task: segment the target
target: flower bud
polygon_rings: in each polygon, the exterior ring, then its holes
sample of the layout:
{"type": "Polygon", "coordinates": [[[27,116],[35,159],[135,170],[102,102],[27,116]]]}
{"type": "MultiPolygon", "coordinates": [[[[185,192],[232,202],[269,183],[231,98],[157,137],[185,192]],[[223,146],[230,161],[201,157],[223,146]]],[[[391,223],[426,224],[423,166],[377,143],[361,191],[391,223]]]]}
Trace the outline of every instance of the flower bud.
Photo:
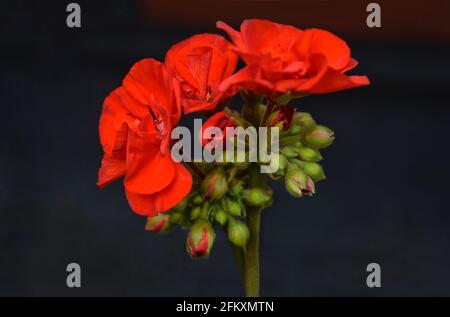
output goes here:
{"type": "Polygon", "coordinates": [[[276,107],[275,111],[274,111],[268,116],[267,121],[267,126],[272,127],[277,127],[281,129],[282,130],[288,130],[291,124],[294,112],[294,108],[290,106],[285,105],[281,105],[276,107]]]}
{"type": "Polygon", "coordinates": [[[214,214],[214,218],[216,222],[223,226],[227,221],[228,216],[227,216],[226,212],[221,209],[217,209],[214,214]]]}
{"type": "Polygon", "coordinates": [[[290,146],[286,146],[281,150],[281,154],[287,158],[288,159],[292,158],[296,158],[298,155],[297,148],[290,146]]]}
{"type": "Polygon", "coordinates": [[[171,225],[169,219],[169,214],[159,213],[158,215],[151,217],[147,217],[147,221],[145,227],[146,230],[149,231],[161,232],[166,232],[171,229],[171,225]]]}
{"type": "Polygon", "coordinates": [[[200,216],[205,219],[208,219],[209,215],[209,210],[210,206],[209,201],[205,201],[201,208],[200,216]]]}
{"type": "Polygon", "coordinates": [[[200,206],[197,206],[195,207],[191,210],[190,217],[191,220],[195,220],[196,219],[200,216],[202,209],[200,206]]]}
{"type": "Polygon", "coordinates": [[[298,112],[300,113],[296,113],[294,117],[294,122],[299,125],[301,126],[303,131],[309,131],[313,129],[316,125],[316,123],[315,121],[309,113],[303,112],[298,112]]]}
{"type": "Polygon", "coordinates": [[[188,234],[186,245],[186,249],[189,255],[193,258],[198,258],[207,257],[210,253],[215,237],[215,232],[211,225],[208,221],[202,219],[196,221],[192,226],[188,234]]]}
{"type": "Polygon", "coordinates": [[[229,221],[227,229],[227,234],[229,241],[233,243],[234,245],[242,247],[246,246],[250,234],[247,225],[242,222],[241,221],[230,218],[229,221]]]}
{"type": "Polygon", "coordinates": [[[301,126],[297,124],[293,124],[291,128],[289,129],[289,133],[292,135],[296,135],[301,133],[303,130],[301,126]]]}
{"type": "Polygon", "coordinates": [[[196,195],[193,200],[193,203],[197,205],[201,205],[199,204],[203,203],[204,199],[205,198],[201,195],[196,195]]]}
{"type": "Polygon", "coordinates": [[[246,203],[251,206],[261,206],[269,202],[272,196],[265,191],[259,188],[251,188],[253,189],[248,189],[244,191],[243,198],[246,203]]]}
{"type": "Polygon", "coordinates": [[[305,194],[311,194],[315,192],[314,182],[302,170],[295,168],[290,168],[285,176],[285,185],[286,189],[292,196],[296,197],[300,197],[305,194]]]}
{"type": "Polygon", "coordinates": [[[234,184],[233,185],[230,190],[230,193],[235,196],[239,196],[243,191],[243,188],[241,182],[238,182],[234,184]]]}
{"type": "Polygon", "coordinates": [[[298,156],[303,160],[305,161],[316,162],[321,161],[323,157],[321,156],[320,152],[314,149],[306,147],[302,147],[297,149],[298,156]]]}
{"type": "Polygon", "coordinates": [[[202,184],[202,190],[204,194],[212,200],[217,200],[221,198],[228,190],[228,186],[226,178],[224,173],[222,169],[216,169],[213,173],[209,174],[204,180],[202,184]]]}
{"type": "Polygon", "coordinates": [[[316,128],[306,135],[305,134],[305,139],[306,143],[307,143],[314,148],[319,149],[327,147],[333,143],[334,137],[334,132],[328,128],[327,127],[318,125],[316,128]]]}
{"type": "Polygon", "coordinates": [[[278,157],[279,162],[278,169],[278,170],[274,172],[271,176],[273,177],[271,178],[277,179],[285,174],[285,170],[288,164],[288,160],[283,155],[279,154],[278,157]]]}
{"type": "Polygon", "coordinates": [[[242,211],[239,202],[232,200],[228,200],[226,205],[226,209],[229,214],[233,216],[241,216],[242,211]]]}
{"type": "Polygon", "coordinates": [[[319,181],[325,179],[325,175],[322,167],[320,164],[312,162],[304,162],[302,167],[305,173],[309,176],[315,181],[319,181]]]}
{"type": "Polygon", "coordinates": [[[184,215],[181,213],[170,213],[170,222],[175,224],[182,225],[184,221],[184,215]]]}

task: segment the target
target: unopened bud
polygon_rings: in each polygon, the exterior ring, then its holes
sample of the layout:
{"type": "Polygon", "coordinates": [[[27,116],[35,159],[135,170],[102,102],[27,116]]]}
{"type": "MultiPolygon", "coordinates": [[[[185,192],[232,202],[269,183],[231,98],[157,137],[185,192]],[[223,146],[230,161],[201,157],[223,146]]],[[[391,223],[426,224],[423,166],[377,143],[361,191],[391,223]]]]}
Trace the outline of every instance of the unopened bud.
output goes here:
{"type": "Polygon", "coordinates": [[[267,121],[267,126],[272,127],[277,127],[281,129],[282,130],[288,130],[291,124],[294,112],[294,108],[290,106],[284,105],[281,106],[277,106],[275,110],[268,116],[267,121]]]}
{"type": "Polygon", "coordinates": [[[294,122],[299,125],[301,126],[303,131],[309,131],[313,129],[316,125],[316,123],[315,121],[309,113],[303,112],[298,112],[300,113],[296,113],[294,117],[294,122]]]}
{"type": "Polygon", "coordinates": [[[253,188],[251,189],[246,189],[243,195],[243,198],[248,205],[253,206],[261,206],[269,202],[272,196],[265,191],[259,188],[253,188]]]}
{"type": "Polygon", "coordinates": [[[188,234],[186,245],[186,249],[189,255],[193,258],[198,258],[207,257],[210,253],[215,237],[215,232],[211,225],[208,221],[202,219],[196,221],[192,226],[188,234]]]}
{"type": "Polygon", "coordinates": [[[203,203],[204,199],[204,196],[200,195],[196,195],[193,199],[193,203],[197,205],[201,205],[199,204],[203,203]]]}
{"type": "Polygon", "coordinates": [[[290,146],[286,146],[281,150],[281,154],[287,158],[288,159],[292,158],[296,158],[298,155],[297,148],[290,146]]]}
{"type": "Polygon", "coordinates": [[[246,246],[250,234],[247,225],[242,222],[241,221],[230,218],[229,223],[228,222],[227,234],[229,241],[233,243],[234,245],[242,247],[246,246]]]}
{"type": "Polygon", "coordinates": [[[291,128],[289,129],[289,133],[292,135],[296,135],[301,133],[303,131],[302,127],[298,124],[293,124],[291,128]]]}
{"type": "Polygon", "coordinates": [[[160,232],[166,232],[171,229],[171,225],[169,220],[170,216],[167,214],[161,213],[157,215],[152,217],[147,217],[147,221],[146,224],[145,229],[149,231],[160,232]]]}
{"type": "Polygon", "coordinates": [[[225,212],[221,209],[217,209],[214,214],[214,218],[216,222],[223,226],[227,221],[228,216],[227,216],[226,212],[225,212]]]}
{"type": "Polygon", "coordinates": [[[318,125],[316,128],[306,135],[305,136],[305,141],[311,146],[317,149],[319,149],[327,147],[333,143],[334,137],[334,132],[328,128],[327,127],[318,125]]]}
{"type": "Polygon", "coordinates": [[[184,221],[184,215],[181,213],[170,213],[170,222],[176,224],[182,225],[184,221]]]}
{"type": "Polygon", "coordinates": [[[301,170],[296,168],[290,168],[285,176],[285,185],[286,189],[292,196],[296,197],[300,197],[306,194],[311,194],[315,192],[314,184],[312,180],[301,170]]]}
{"type": "Polygon", "coordinates": [[[303,145],[301,141],[298,141],[294,143],[294,147],[299,148],[303,147],[303,145]]]}
{"type": "Polygon", "coordinates": [[[288,160],[283,155],[279,154],[278,157],[279,163],[278,168],[279,169],[272,174],[272,175],[274,179],[277,179],[285,174],[285,169],[286,169],[288,164],[288,160]]]}
{"type": "Polygon", "coordinates": [[[232,200],[228,200],[226,206],[226,208],[229,214],[233,216],[241,216],[241,212],[242,212],[239,202],[232,200]]]}
{"type": "Polygon", "coordinates": [[[209,201],[205,201],[201,208],[201,211],[200,216],[205,219],[208,219],[209,215],[209,209],[210,205],[209,201]]]}
{"type": "Polygon", "coordinates": [[[190,217],[191,220],[195,220],[196,219],[200,216],[202,209],[200,206],[197,206],[195,207],[191,210],[190,217]]]}
{"type": "Polygon", "coordinates": [[[314,149],[306,147],[301,147],[303,148],[298,148],[297,151],[300,158],[301,159],[305,161],[316,162],[322,160],[322,156],[321,156],[320,152],[314,149]]]}
{"type": "Polygon", "coordinates": [[[322,167],[320,164],[312,162],[304,162],[303,167],[304,172],[309,176],[315,181],[319,181],[325,179],[325,175],[322,167]]]}
{"type": "Polygon", "coordinates": [[[222,169],[216,169],[213,173],[209,174],[204,180],[202,184],[202,189],[204,194],[212,200],[217,200],[221,198],[228,190],[228,186],[226,178],[224,173],[222,169]]]}

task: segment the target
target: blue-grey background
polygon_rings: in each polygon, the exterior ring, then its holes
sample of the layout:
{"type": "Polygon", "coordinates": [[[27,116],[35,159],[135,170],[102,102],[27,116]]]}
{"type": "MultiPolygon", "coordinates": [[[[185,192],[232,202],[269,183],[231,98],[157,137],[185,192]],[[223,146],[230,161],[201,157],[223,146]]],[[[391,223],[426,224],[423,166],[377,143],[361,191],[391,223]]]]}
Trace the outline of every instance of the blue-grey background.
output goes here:
{"type": "MultiPolygon", "coordinates": [[[[104,97],[119,84],[132,64],[142,58],[151,57],[161,60],[172,44],[198,32],[216,32],[213,22],[207,28],[189,25],[168,27],[144,23],[135,1],[116,1],[82,2],[82,29],[68,29],[65,25],[67,2],[38,2],[12,1],[1,11],[1,50],[0,243],[0,295],[39,296],[55,295],[66,296],[243,296],[238,272],[224,234],[219,231],[212,255],[208,261],[192,261],[184,251],[185,232],[179,231],[163,236],[144,231],[145,219],[130,212],[120,181],[99,192],[95,184],[102,153],[98,140],[97,125],[104,97]],[[82,289],[66,288],[66,265],[71,262],[80,263],[82,270],[82,289]]],[[[355,73],[367,74],[373,82],[371,86],[329,95],[308,97],[296,102],[301,110],[311,112],[318,121],[334,128],[337,138],[335,144],[324,152],[327,179],[318,185],[318,195],[300,200],[289,196],[280,185],[275,186],[275,203],[263,213],[261,242],[262,296],[349,296],[450,295],[450,192],[449,101],[450,47],[443,42],[424,39],[367,40],[342,34],[351,46],[354,56],[361,62],[355,73]],[[366,285],[366,265],[372,262],[380,263],[382,270],[382,289],[369,289],[366,285]]]]}

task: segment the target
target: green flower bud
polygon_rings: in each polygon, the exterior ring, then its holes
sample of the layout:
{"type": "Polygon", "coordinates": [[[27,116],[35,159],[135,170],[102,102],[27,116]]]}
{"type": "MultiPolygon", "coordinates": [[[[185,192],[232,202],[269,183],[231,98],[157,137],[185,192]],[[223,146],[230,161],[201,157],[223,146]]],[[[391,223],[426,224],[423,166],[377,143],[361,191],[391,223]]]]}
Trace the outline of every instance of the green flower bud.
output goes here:
{"type": "Polygon", "coordinates": [[[242,222],[241,221],[230,218],[228,224],[227,231],[227,235],[230,242],[237,246],[244,247],[246,246],[250,234],[247,225],[242,222]]]}
{"type": "Polygon", "coordinates": [[[200,206],[196,206],[198,207],[195,207],[191,210],[190,217],[191,220],[195,220],[196,219],[200,216],[202,209],[200,206]]]}
{"type": "Polygon", "coordinates": [[[161,213],[157,215],[152,217],[147,217],[147,221],[145,227],[146,231],[153,231],[162,233],[165,232],[169,231],[172,227],[172,226],[169,220],[170,218],[169,214],[161,213]]]}
{"type": "Polygon", "coordinates": [[[287,158],[289,159],[292,158],[296,158],[298,156],[297,149],[294,147],[290,146],[286,146],[281,150],[281,154],[287,158]]]}
{"type": "Polygon", "coordinates": [[[214,218],[216,222],[223,226],[227,221],[228,216],[227,216],[226,212],[221,209],[217,209],[214,214],[214,218]]]}
{"type": "Polygon", "coordinates": [[[288,164],[288,161],[286,157],[282,155],[279,155],[279,170],[285,170],[288,164]]]}
{"type": "Polygon", "coordinates": [[[181,225],[184,222],[184,218],[183,214],[179,213],[171,213],[170,216],[170,222],[172,223],[181,225]]]}
{"type": "Polygon", "coordinates": [[[204,196],[200,195],[196,195],[193,199],[193,203],[197,205],[198,205],[202,204],[204,200],[204,196]]]}
{"type": "Polygon", "coordinates": [[[227,211],[230,215],[235,216],[241,216],[242,210],[241,212],[241,208],[239,202],[231,200],[228,200],[226,206],[227,211]]]}
{"type": "Polygon", "coordinates": [[[321,156],[320,152],[314,149],[306,147],[303,147],[296,150],[300,158],[301,159],[305,161],[316,162],[322,160],[323,157],[321,156]]]}
{"type": "Polygon", "coordinates": [[[303,129],[302,129],[301,125],[297,124],[293,124],[291,128],[289,129],[289,133],[292,135],[300,134],[301,133],[303,129]]]}
{"type": "Polygon", "coordinates": [[[301,170],[296,168],[290,168],[285,176],[285,185],[286,189],[292,196],[296,197],[300,197],[306,194],[311,194],[315,192],[314,182],[301,170]]]}
{"type": "Polygon", "coordinates": [[[231,187],[230,191],[233,196],[238,196],[243,192],[243,188],[241,183],[239,182],[235,184],[231,187]]]}
{"type": "Polygon", "coordinates": [[[295,141],[294,147],[299,148],[303,147],[303,145],[301,141],[297,141],[296,143],[295,141]]]}
{"type": "Polygon", "coordinates": [[[312,162],[304,162],[303,167],[304,172],[309,176],[315,181],[319,181],[325,179],[325,175],[322,167],[320,164],[312,162]]]}
{"type": "Polygon", "coordinates": [[[309,131],[313,129],[316,125],[316,123],[315,121],[309,113],[303,112],[299,112],[294,115],[294,122],[302,127],[303,131],[309,131]]]}
{"type": "Polygon", "coordinates": [[[314,148],[319,149],[327,147],[333,143],[334,139],[334,132],[328,128],[327,127],[318,125],[316,128],[306,135],[305,136],[305,140],[310,146],[314,148]]]}
{"type": "Polygon", "coordinates": [[[186,249],[189,255],[193,258],[202,258],[208,256],[213,245],[216,235],[214,230],[210,223],[206,220],[200,219],[195,222],[192,226],[188,234],[186,245],[186,249]]]}
{"type": "Polygon", "coordinates": [[[205,201],[201,208],[201,211],[200,216],[205,219],[208,219],[209,215],[209,209],[210,205],[208,201],[205,201]]]}
{"type": "Polygon", "coordinates": [[[213,173],[209,174],[204,180],[202,184],[202,190],[205,196],[209,197],[212,200],[218,200],[227,192],[228,188],[228,184],[224,173],[222,169],[216,169],[213,173]]]}
{"type": "Polygon", "coordinates": [[[288,164],[288,160],[283,155],[279,154],[278,156],[279,162],[278,170],[272,174],[273,178],[276,179],[277,179],[285,174],[285,169],[286,169],[288,164]]]}
{"type": "Polygon", "coordinates": [[[248,189],[244,191],[243,197],[242,197],[247,204],[251,206],[261,206],[269,202],[272,196],[265,191],[259,188],[251,188],[253,189],[248,189]]]}

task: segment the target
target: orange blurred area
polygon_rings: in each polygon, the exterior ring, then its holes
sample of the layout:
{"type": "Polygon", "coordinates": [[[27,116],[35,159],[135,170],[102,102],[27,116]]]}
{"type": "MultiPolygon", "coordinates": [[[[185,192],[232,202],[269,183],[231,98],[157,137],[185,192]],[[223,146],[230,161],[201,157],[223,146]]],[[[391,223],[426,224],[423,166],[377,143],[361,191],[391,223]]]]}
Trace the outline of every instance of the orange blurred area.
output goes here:
{"type": "Polygon", "coordinates": [[[343,36],[351,36],[358,39],[373,40],[399,40],[426,42],[450,42],[450,37],[449,17],[450,13],[450,1],[444,0],[412,1],[401,0],[377,1],[381,8],[382,28],[370,28],[365,24],[368,13],[366,9],[368,4],[375,1],[368,1],[344,0],[338,1],[304,0],[220,0],[213,1],[198,0],[138,0],[143,23],[151,27],[193,29],[197,30],[201,29],[210,30],[218,19],[237,27],[243,19],[254,18],[270,19],[276,22],[294,25],[301,28],[316,27],[327,29],[343,36]]]}

